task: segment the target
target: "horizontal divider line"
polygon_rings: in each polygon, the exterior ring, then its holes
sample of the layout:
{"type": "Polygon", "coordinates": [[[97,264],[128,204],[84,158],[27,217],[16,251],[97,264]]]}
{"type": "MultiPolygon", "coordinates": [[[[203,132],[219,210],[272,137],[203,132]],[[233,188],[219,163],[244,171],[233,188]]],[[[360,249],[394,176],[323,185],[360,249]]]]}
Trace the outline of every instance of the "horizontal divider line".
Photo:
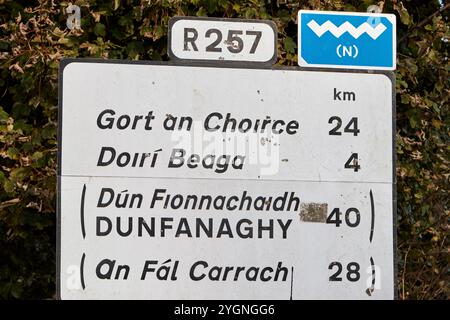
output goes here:
{"type": "Polygon", "coordinates": [[[248,178],[244,179],[234,178],[214,178],[192,177],[145,177],[123,176],[102,176],[80,175],[59,175],[58,177],[65,178],[63,177],[84,178],[106,178],[129,179],[160,179],[183,180],[208,180],[219,181],[223,180],[228,181],[251,181],[274,182],[314,182],[318,183],[322,182],[329,183],[344,183],[367,184],[384,184],[391,185],[395,182],[367,181],[341,181],[319,180],[305,180],[283,179],[262,179],[248,178]]]}

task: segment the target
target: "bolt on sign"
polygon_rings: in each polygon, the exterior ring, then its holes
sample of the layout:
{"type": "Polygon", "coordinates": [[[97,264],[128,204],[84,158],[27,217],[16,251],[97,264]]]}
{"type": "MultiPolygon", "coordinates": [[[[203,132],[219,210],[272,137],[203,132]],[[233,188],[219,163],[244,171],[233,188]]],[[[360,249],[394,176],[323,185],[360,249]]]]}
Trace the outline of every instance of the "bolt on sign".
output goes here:
{"type": "Polygon", "coordinates": [[[62,61],[60,83],[58,202],[58,293],[61,299],[390,299],[394,297],[393,124],[393,79],[385,74],[235,67],[174,65],[152,62],[132,62],[74,59],[62,61]]]}

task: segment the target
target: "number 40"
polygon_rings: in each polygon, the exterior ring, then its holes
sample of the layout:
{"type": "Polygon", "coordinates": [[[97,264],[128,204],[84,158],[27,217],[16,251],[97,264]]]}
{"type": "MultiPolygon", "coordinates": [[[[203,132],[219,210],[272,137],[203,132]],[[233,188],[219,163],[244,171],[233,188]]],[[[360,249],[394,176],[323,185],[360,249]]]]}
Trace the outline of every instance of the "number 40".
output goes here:
{"type": "MultiPolygon", "coordinates": [[[[360,213],[358,209],[353,207],[351,207],[345,211],[344,218],[345,224],[350,227],[357,227],[360,223],[360,213]]],[[[329,215],[326,220],[327,225],[328,224],[334,224],[337,228],[338,226],[339,228],[342,223],[342,221],[341,217],[342,213],[339,208],[334,208],[329,215]]]]}

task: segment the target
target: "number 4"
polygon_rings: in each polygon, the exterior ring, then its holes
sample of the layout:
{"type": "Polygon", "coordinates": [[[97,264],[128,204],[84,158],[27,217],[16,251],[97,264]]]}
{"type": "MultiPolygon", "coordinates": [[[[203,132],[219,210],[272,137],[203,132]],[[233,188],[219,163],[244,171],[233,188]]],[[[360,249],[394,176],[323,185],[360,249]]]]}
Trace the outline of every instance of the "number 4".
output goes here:
{"type": "Polygon", "coordinates": [[[357,136],[360,131],[358,128],[358,119],[357,117],[353,117],[346,126],[345,125],[344,132],[354,133],[352,134],[355,136],[357,136]]]}
{"type": "Polygon", "coordinates": [[[340,219],[341,213],[339,209],[340,208],[334,208],[328,217],[327,216],[326,223],[329,224],[335,224],[337,228],[338,227],[339,227],[342,222],[341,217],[340,219]],[[335,216],[334,220],[333,217],[333,216],[335,216]]]}
{"type": "Polygon", "coordinates": [[[359,165],[358,154],[359,153],[353,153],[347,161],[344,166],[344,168],[351,169],[355,170],[354,171],[354,172],[358,172],[359,169],[360,171],[361,166],[359,165]]]}

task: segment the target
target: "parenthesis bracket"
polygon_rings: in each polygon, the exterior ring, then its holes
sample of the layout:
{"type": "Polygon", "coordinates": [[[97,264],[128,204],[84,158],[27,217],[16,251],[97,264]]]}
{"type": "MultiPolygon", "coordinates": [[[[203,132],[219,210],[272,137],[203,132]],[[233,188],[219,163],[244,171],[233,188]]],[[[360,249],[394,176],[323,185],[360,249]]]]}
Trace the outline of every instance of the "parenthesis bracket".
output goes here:
{"type": "Polygon", "coordinates": [[[355,45],[353,45],[354,50],[355,48],[355,53],[353,57],[354,58],[356,58],[358,55],[359,51],[357,46],[355,45]]]}
{"type": "Polygon", "coordinates": [[[340,53],[340,49],[342,46],[343,45],[339,44],[336,49],[336,52],[339,58],[342,58],[342,55],[340,53]]]}

